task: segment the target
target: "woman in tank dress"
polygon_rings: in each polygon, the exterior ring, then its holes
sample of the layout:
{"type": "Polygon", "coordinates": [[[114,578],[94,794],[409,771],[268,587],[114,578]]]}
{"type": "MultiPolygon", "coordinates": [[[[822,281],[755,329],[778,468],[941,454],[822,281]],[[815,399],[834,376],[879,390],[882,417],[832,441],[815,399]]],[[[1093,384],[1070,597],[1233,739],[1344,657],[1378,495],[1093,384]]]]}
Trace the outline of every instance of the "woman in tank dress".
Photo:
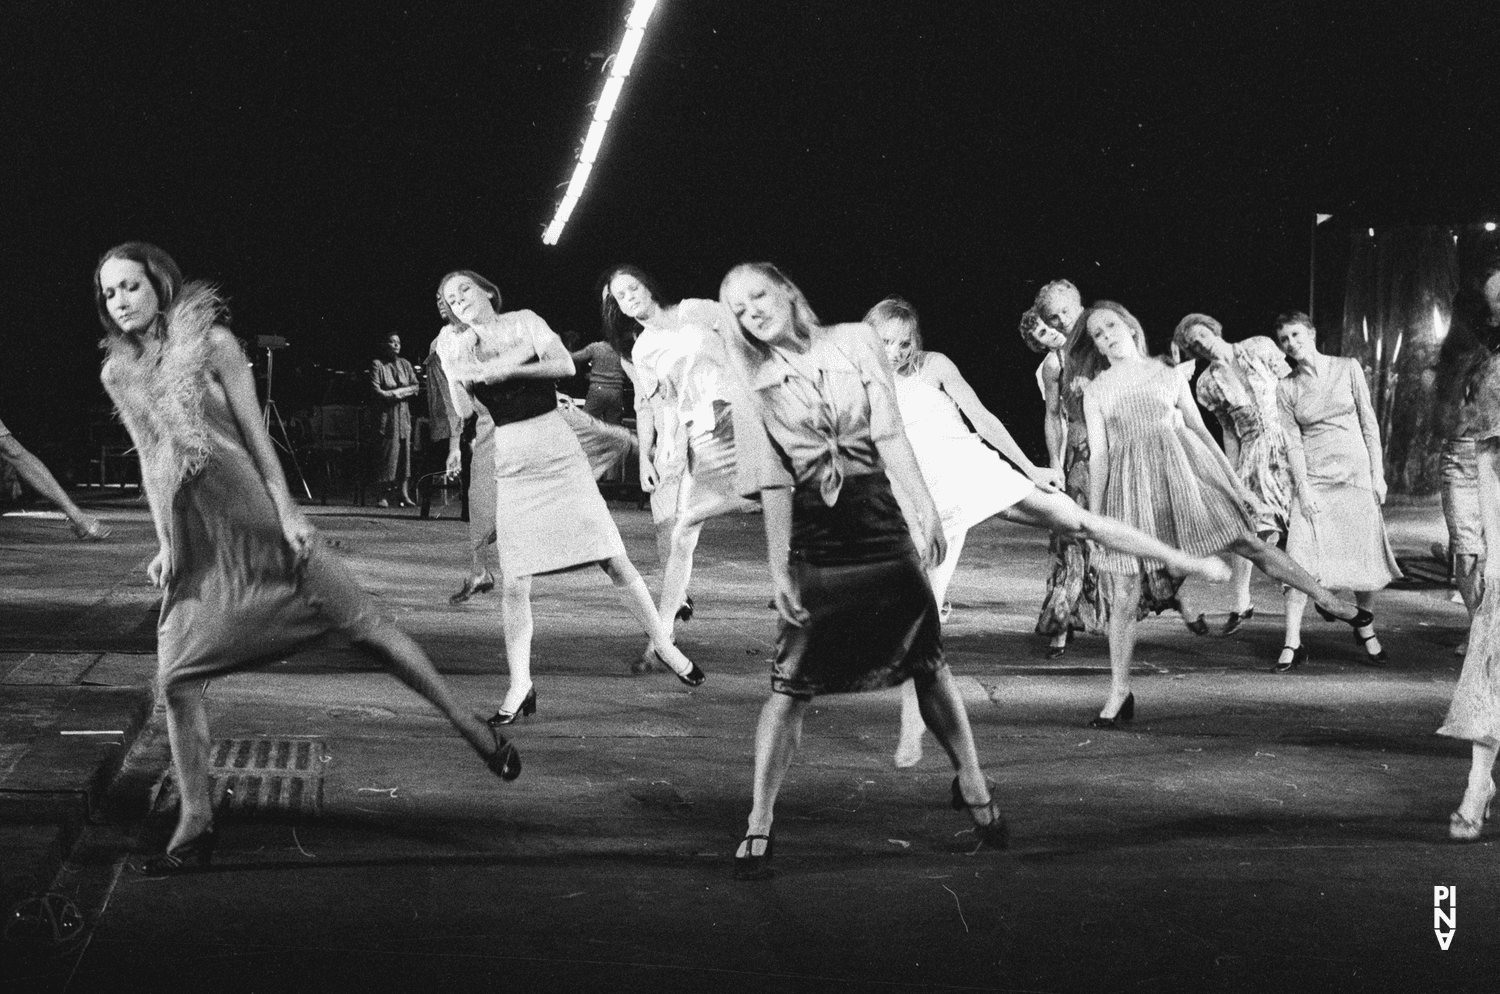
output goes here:
{"type": "Polygon", "coordinates": [[[753,806],[734,863],[737,878],[757,878],[769,872],[774,804],[800,738],[803,716],[814,695],[880,689],[914,679],[922,713],[957,771],[951,790],[952,805],[969,810],[981,840],[1004,847],[1008,830],[979,764],[965,707],[942,657],[938,611],[906,521],[914,521],[929,566],[940,564],[945,552],[942,524],[905,436],[881,343],[865,324],[821,325],[799,289],[770,263],[748,263],[730,270],[721,284],[726,348],[744,391],[739,467],[741,493],[763,500],[769,564],[780,623],[770,696],[761,712],[756,741],[753,806]]]}
{"type": "MultiPolygon", "coordinates": [[[[1368,612],[1333,596],[1293,560],[1255,534],[1255,502],[1204,425],[1187,381],[1174,369],[1148,356],[1143,328],[1122,305],[1100,300],[1082,314],[1069,352],[1068,363],[1089,381],[1082,391],[1090,445],[1090,507],[1105,516],[1114,517],[1194,556],[1230,551],[1248,559],[1274,580],[1309,593],[1324,610],[1356,627],[1373,623],[1368,612]]],[[[1130,686],[1141,572],[1151,564],[1139,557],[1101,547],[1093,556],[1107,588],[1112,685],[1106,704],[1091,725],[1112,728],[1133,718],[1134,700],[1130,686]]]]}
{"type": "MultiPolygon", "coordinates": [[[[1438,733],[1471,741],[1471,765],[1464,796],[1449,820],[1449,838],[1464,842],[1477,841],[1491,812],[1496,790],[1493,773],[1500,744],[1500,358],[1495,357],[1471,367],[1462,388],[1473,414],[1466,425],[1475,441],[1479,499],[1482,517],[1483,578],[1471,626],[1465,660],[1446,719],[1438,733]]],[[[1488,278],[1483,286],[1496,332],[1500,334],[1500,269],[1488,278]]]]}
{"type": "MultiPolygon", "coordinates": [[[[1386,496],[1381,442],[1363,370],[1357,359],[1322,355],[1317,349],[1316,331],[1308,315],[1293,311],[1277,318],[1275,337],[1284,354],[1296,361],[1296,369],[1278,385],[1278,399],[1287,440],[1294,489],[1286,551],[1329,588],[1353,591],[1362,613],[1372,612],[1376,592],[1401,575],[1387,537],[1381,508],[1386,496]]],[[[1308,655],[1301,641],[1301,623],[1306,604],[1305,592],[1293,589],[1286,592],[1286,642],[1277,669],[1283,672],[1307,661],[1308,655]]],[[[1388,659],[1369,621],[1355,627],[1355,638],[1364,648],[1363,663],[1383,667],[1388,659]]]]}
{"type": "Polygon", "coordinates": [[[0,462],[12,465],[22,480],[60,509],[69,520],[75,537],[81,540],[100,541],[111,535],[111,528],[102,521],[84,511],[71,500],[44,463],[22,445],[0,420],[0,462]]]}
{"type": "Polygon", "coordinates": [[[574,374],[572,358],[560,339],[537,314],[528,310],[497,312],[495,284],[471,271],[459,270],[445,276],[438,286],[453,324],[461,330],[451,364],[444,360],[449,377],[487,410],[495,425],[494,445],[497,548],[501,573],[501,612],[510,682],[505,699],[489,719],[492,726],[507,724],[537,711],[537,697],[531,674],[532,615],[530,599],[532,577],[595,562],[612,580],[625,607],[642,625],[658,658],[690,687],[703,683],[703,672],[672,645],[670,631],[658,617],[643,579],[627,556],[618,531],[601,496],[579,440],[558,412],[555,381],[574,374]]]}
{"type": "MultiPolygon", "coordinates": [[[[1224,341],[1221,323],[1207,315],[1194,313],[1182,318],[1174,333],[1173,344],[1181,353],[1209,363],[1197,383],[1197,401],[1220,420],[1225,451],[1240,480],[1257,501],[1256,533],[1270,545],[1279,545],[1286,528],[1292,486],[1286,436],[1278,408],[1277,386],[1291,372],[1284,355],[1273,340],[1261,335],[1233,344],[1224,341]]],[[[1250,592],[1253,564],[1238,556],[1233,560],[1234,606],[1221,633],[1230,636],[1255,614],[1250,592]]]]}
{"type": "Polygon", "coordinates": [[[208,773],[210,741],[203,696],[205,680],[279,657],[321,634],[341,632],[439,709],[499,777],[512,780],[520,771],[519,755],[503,737],[458,706],[432,664],[416,644],[384,617],[339,560],[324,549],[287,489],[281,466],[263,425],[243,350],[225,327],[222,303],[212,288],[202,283],[184,284],[176,264],[159,247],[128,242],[104,253],[93,276],[96,307],[105,331],[102,379],[140,454],[143,482],[160,546],[146,573],[152,583],[165,588],[158,627],[158,665],[181,811],[166,852],[146,862],[147,872],[172,872],[190,861],[208,863],[216,843],[208,773]]]}
{"type": "MultiPolygon", "coordinates": [[[[908,302],[892,296],[875,305],[863,319],[880,336],[894,373],[895,392],[905,432],[942,522],[948,552],[941,563],[927,570],[936,603],[942,606],[969,529],[992,516],[1048,530],[1071,541],[1086,541],[1164,562],[1180,573],[1200,575],[1212,583],[1228,579],[1228,570],[1216,557],[1190,557],[1135,529],[1080,509],[1069,497],[1058,492],[1059,472],[1034,466],[1003,425],[982,403],[952,361],[943,354],[924,350],[917,312],[908,302]]],[[[924,727],[912,680],[903,684],[902,727],[894,762],[899,768],[913,765],[921,759],[924,727]]]]}
{"type": "Polygon", "coordinates": [[[611,342],[630,343],[628,368],[634,381],[642,488],[650,492],[658,551],[665,568],[658,608],[666,625],[691,619],[694,607],[688,592],[694,555],[704,522],[751,506],[735,492],[735,453],[730,386],[721,339],[714,330],[720,311],[715,301],[690,299],[673,301],[663,296],[656,282],[638,267],[622,265],[609,270],[601,284],[601,316],[611,342]]]}

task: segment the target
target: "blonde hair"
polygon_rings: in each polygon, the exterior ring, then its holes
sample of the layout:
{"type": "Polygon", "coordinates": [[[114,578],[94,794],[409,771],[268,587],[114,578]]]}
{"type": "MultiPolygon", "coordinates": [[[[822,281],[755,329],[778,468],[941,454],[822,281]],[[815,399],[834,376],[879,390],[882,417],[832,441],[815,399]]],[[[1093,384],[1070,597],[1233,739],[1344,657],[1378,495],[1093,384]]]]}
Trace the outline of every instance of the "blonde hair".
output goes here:
{"type": "Polygon", "coordinates": [[[918,314],[914,306],[902,298],[894,295],[887,297],[872,307],[864,316],[863,323],[873,327],[878,323],[899,323],[907,332],[907,341],[893,362],[894,372],[898,375],[909,375],[917,371],[921,366],[924,350],[918,314]]]}

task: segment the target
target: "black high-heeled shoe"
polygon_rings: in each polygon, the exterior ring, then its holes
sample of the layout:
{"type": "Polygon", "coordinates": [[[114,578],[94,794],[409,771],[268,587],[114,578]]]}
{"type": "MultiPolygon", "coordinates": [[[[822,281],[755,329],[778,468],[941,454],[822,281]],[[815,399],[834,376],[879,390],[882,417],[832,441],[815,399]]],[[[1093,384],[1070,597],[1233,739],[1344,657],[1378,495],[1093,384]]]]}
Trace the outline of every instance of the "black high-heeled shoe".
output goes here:
{"type": "Polygon", "coordinates": [[[1226,637],[1233,635],[1248,621],[1254,617],[1255,609],[1252,605],[1246,608],[1244,612],[1231,611],[1221,632],[1221,636],[1226,637]]]}
{"type": "Polygon", "coordinates": [[[520,754],[514,745],[501,734],[497,726],[490,725],[496,751],[485,757],[486,764],[492,773],[506,781],[513,781],[520,775],[522,766],[520,754]]]}
{"type": "Polygon", "coordinates": [[[1070,631],[1065,634],[1062,645],[1050,644],[1045,653],[1045,658],[1050,659],[1060,658],[1065,654],[1072,639],[1072,632],[1070,631]]]}
{"type": "Polygon", "coordinates": [[[1209,629],[1205,615],[1200,613],[1196,620],[1189,621],[1184,617],[1184,623],[1188,630],[1194,634],[1201,637],[1205,637],[1209,635],[1209,629]]]}
{"type": "Polygon", "coordinates": [[[1135,702],[1133,692],[1130,692],[1114,716],[1109,717],[1097,716],[1090,721],[1090,726],[1095,728],[1108,729],[1116,728],[1121,724],[1128,723],[1133,720],[1135,709],[1135,702]]]}
{"type": "Polygon", "coordinates": [[[1283,653],[1291,649],[1292,657],[1288,660],[1278,659],[1272,668],[1274,673],[1286,673],[1308,661],[1308,654],[1305,646],[1287,646],[1283,647],[1283,653]]]}
{"type": "Polygon", "coordinates": [[[743,856],[737,849],[734,859],[733,879],[749,881],[769,878],[773,872],[769,865],[773,856],[774,838],[772,834],[747,834],[742,840],[743,856]],[[764,840],[765,844],[761,853],[757,855],[754,851],[756,840],[764,840]]]}
{"type": "Polygon", "coordinates": [[[144,876],[165,876],[184,871],[189,865],[206,866],[211,863],[213,853],[217,845],[218,837],[215,826],[210,825],[207,829],[185,842],[168,849],[163,853],[146,859],[136,869],[144,876]]]}
{"type": "Polygon", "coordinates": [[[1373,613],[1366,609],[1357,607],[1355,617],[1348,619],[1340,618],[1315,603],[1314,607],[1319,615],[1329,622],[1341,622],[1347,624],[1352,628],[1356,629],[1373,625],[1375,620],[1373,613]]]}
{"type": "Polygon", "coordinates": [[[687,595],[683,603],[678,609],[675,615],[676,619],[685,623],[690,621],[694,614],[694,602],[691,595],[687,595]]]}
{"type": "Polygon", "coordinates": [[[690,670],[685,674],[679,673],[669,665],[657,650],[653,649],[649,651],[660,665],[672,672],[684,684],[690,687],[698,687],[706,681],[706,674],[694,663],[690,662],[690,670]]]}
{"type": "Polygon", "coordinates": [[[959,779],[956,775],[952,782],[950,803],[954,810],[968,810],[974,822],[976,835],[986,844],[998,849],[1008,848],[1008,825],[997,804],[992,798],[980,804],[970,804],[962,794],[959,779]],[[982,823],[975,812],[983,812],[988,814],[988,821],[982,823]]]}
{"type": "Polygon", "coordinates": [[[525,696],[517,711],[512,712],[499,709],[484,721],[493,728],[500,726],[512,724],[520,717],[533,715],[537,709],[537,692],[533,686],[525,696]]]}
{"type": "Polygon", "coordinates": [[[1369,636],[1360,636],[1357,630],[1354,635],[1355,640],[1361,644],[1365,654],[1362,663],[1368,666],[1379,668],[1388,667],[1389,661],[1383,647],[1374,652],[1370,651],[1369,643],[1374,642],[1378,645],[1378,635],[1372,631],[1369,636]]]}
{"type": "Polygon", "coordinates": [[[449,597],[450,604],[462,604],[478,594],[485,593],[493,590],[495,584],[493,576],[490,572],[486,571],[484,575],[476,581],[474,577],[467,577],[459,590],[449,597]]]}

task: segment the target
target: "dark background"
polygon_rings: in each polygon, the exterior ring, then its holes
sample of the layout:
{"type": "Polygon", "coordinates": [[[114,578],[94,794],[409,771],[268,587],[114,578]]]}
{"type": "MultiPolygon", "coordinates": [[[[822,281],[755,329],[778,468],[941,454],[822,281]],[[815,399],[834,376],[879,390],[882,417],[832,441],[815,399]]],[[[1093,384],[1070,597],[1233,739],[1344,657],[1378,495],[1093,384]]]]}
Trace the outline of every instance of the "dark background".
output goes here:
{"type": "Polygon", "coordinates": [[[1040,452],[1040,401],[1015,323],[1039,284],[1059,275],[1134,309],[1160,350],[1181,314],[1200,309],[1222,318],[1231,338],[1264,332],[1275,312],[1307,305],[1310,226],[1315,211],[1380,220],[1484,221],[1497,202],[1496,4],[1275,2],[1204,4],[665,0],[657,11],[590,184],[557,248],[539,242],[568,176],[631,0],[539,0],[533,3],[107,5],[63,2],[7,4],[1,43],[0,247],[7,277],[0,414],[26,445],[71,466],[101,394],[89,276],[100,252],[127,238],[155,241],[189,274],[223,284],[239,335],[284,334],[293,345],[278,358],[278,397],[287,407],[312,389],[311,364],[358,369],[392,330],[419,359],[438,327],[435,288],[443,272],[469,266],[497,280],[510,307],[529,307],[584,341],[599,335],[594,279],[612,261],[635,261],[683,295],[712,296],[729,264],[771,258],[799,282],[824,320],[853,320],[888,292],[907,296],[921,310],[929,346],[950,353],[1027,448],[1040,452]]]}

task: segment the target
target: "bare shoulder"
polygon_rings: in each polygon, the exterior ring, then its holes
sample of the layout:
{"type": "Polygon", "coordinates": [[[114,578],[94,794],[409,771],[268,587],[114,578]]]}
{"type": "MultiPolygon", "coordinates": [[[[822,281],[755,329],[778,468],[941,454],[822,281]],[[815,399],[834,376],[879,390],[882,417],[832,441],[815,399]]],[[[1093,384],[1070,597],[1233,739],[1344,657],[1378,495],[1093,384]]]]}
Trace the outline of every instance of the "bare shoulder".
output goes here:
{"type": "Polygon", "coordinates": [[[923,354],[921,372],[941,381],[950,382],[955,379],[961,380],[962,376],[955,363],[943,353],[926,350],[923,354]]]}
{"type": "Polygon", "coordinates": [[[1062,361],[1057,351],[1049,351],[1041,363],[1039,368],[1043,376],[1055,381],[1060,375],[1062,367],[1062,361]]]}
{"type": "Polygon", "coordinates": [[[206,338],[210,353],[216,363],[222,363],[226,361],[243,362],[248,358],[241,341],[227,328],[222,325],[214,325],[207,330],[206,338]]]}

